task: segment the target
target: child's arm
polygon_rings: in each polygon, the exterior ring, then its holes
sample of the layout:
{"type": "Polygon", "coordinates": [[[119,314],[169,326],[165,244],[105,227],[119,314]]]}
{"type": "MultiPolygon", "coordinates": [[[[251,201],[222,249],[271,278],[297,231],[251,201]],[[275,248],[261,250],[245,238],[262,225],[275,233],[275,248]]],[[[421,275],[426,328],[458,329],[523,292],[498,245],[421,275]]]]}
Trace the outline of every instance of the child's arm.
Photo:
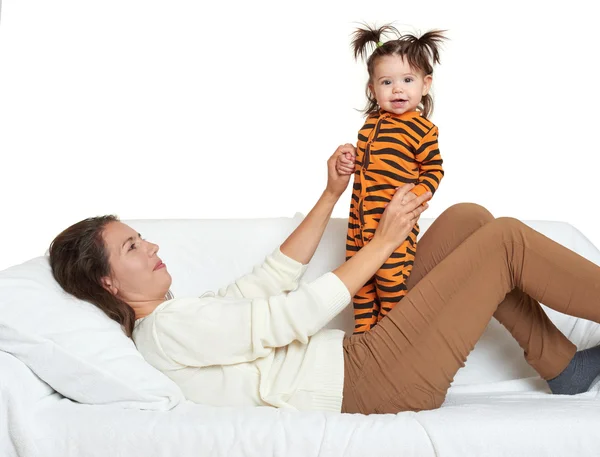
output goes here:
{"type": "Polygon", "coordinates": [[[423,138],[416,152],[415,157],[418,163],[420,172],[417,184],[412,190],[418,197],[428,191],[434,194],[438,187],[444,175],[442,164],[443,162],[438,147],[438,129],[435,125],[423,138]]]}

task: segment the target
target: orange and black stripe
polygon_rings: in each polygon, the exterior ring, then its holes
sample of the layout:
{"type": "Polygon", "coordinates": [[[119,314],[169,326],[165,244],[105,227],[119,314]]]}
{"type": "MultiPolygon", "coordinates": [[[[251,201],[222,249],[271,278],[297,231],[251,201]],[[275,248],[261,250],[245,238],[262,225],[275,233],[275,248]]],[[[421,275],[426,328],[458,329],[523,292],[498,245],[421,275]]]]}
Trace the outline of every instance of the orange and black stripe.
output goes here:
{"type": "MultiPolygon", "coordinates": [[[[428,191],[435,193],[444,175],[441,158],[438,147],[438,128],[415,111],[398,115],[382,112],[369,116],[358,134],[356,165],[347,234],[346,257],[349,258],[372,238],[385,207],[399,186],[410,183],[416,184],[412,191],[418,196],[428,191]]],[[[406,280],[409,276],[413,265],[419,229],[417,224],[405,241],[392,255],[369,282],[354,296],[355,333],[361,333],[368,330],[381,320],[406,293],[406,280]]]]}

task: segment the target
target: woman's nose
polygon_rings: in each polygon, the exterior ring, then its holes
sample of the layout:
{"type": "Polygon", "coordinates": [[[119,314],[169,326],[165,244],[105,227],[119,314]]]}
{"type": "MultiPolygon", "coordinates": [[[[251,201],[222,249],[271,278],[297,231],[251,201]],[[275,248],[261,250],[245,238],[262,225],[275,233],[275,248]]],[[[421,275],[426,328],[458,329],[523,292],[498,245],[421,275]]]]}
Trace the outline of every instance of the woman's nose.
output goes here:
{"type": "Polygon", "coordinates": [[[150,257],[154,256],[159,250],[159,246],[156,244],[148,242],[148,253],[150,257]]]}

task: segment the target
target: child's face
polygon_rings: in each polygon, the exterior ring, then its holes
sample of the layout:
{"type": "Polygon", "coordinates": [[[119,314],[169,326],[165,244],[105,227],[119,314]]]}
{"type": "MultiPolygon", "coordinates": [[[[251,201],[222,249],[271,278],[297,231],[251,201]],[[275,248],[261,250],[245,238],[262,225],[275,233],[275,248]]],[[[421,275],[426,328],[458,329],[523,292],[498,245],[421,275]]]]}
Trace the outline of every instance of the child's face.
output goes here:
{"type": "Polygon", "coordinates": [[[431,75],[425,75],[421,72],[411,68],[407,61],[399,56],[385,56],[378,59],[374,67],[372,82],[369,84],[369,88],[376,99],[381,109],[396,114],[401,114],[406,112],[415,110],[419,104],[423,96],[427,94],[430,88],[432,80],[431,75]]]}

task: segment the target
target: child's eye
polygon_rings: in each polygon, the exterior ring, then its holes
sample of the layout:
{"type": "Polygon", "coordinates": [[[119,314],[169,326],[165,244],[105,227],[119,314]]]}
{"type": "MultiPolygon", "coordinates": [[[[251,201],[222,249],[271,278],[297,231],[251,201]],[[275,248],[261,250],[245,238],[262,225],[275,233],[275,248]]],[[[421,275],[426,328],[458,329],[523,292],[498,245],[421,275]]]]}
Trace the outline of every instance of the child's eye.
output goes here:
{"type": "Polygon", "coordinates": [[[408,77],[404,79],[405,84],[406,83],[409,83],[413,81],[413,78],[408,77]]]}
{"type": "Polygon", "coordinates": [[[385,80],[381,83],[384,85],[390,85],[391,83],[391,81],[389,80],[385,80]]]}

